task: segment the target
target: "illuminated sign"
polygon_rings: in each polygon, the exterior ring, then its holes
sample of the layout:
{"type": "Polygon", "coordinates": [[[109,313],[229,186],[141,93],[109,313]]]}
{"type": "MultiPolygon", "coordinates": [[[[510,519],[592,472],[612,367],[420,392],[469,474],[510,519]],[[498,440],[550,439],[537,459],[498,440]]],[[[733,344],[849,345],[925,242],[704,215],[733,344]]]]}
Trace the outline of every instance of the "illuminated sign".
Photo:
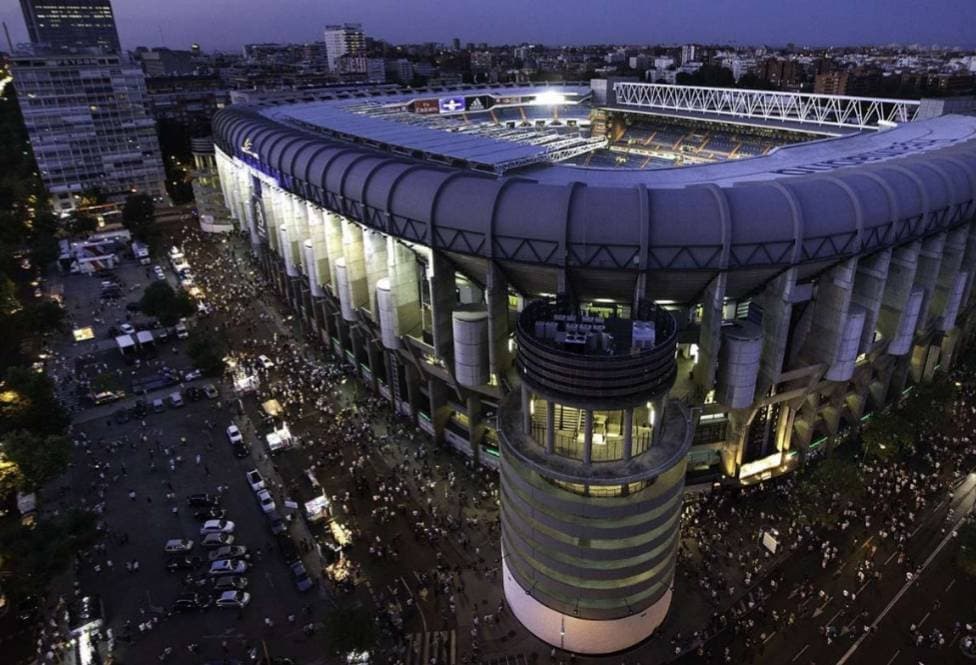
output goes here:
{"type": "Polygon", "coordinates": [[[462,96],[453,96],[438,99],[439,112],[443,114],[448,113],[463,112],[466,108],[466,99],[462,96]]]}
{"type": "Polygon", "coordinates": [[[915,139],[906,141],[900,141],[879,149],[809,164],[773,170],[772,173],[784,175],[807,175],[819,172],[860,165],[873,162],[881,161],[911,153],[922,152],[946,144],[954,143],[955,141],[944,139],[915,139]]]}
{"type": "Polygon", "coordinates": [[[422,114],[427,114],[438,113],[439,109],[439,104],[437,99],[427,99],[425,100],[415,100],[413,103],[413,109],[415,113],[422,114]]]}

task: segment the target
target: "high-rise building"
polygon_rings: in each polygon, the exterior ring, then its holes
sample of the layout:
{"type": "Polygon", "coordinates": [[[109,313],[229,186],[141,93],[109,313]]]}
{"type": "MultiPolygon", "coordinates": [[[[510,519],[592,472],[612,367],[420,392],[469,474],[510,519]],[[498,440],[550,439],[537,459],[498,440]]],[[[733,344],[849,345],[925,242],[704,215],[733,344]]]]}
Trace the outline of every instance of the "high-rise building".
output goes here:
{"type": "Polygon", "coordinates": [[[165,197],[165,177],[154,121],[147,109],[145,81],[141,68],[115,54],[50,54],[16,55],[11,59],[20,107],[43,182],[50,193],[55,210],[71,210],[75,204],[74,195],[95,186],[110,197],[120,198],[131,192],[145,192],[157,198],[165,197]]]}
{"type": "Polygon", "coordinates": [[[361,24],[348,23],[341,25],[329,25],[325,27],[324,36],[328,66],[331,71],[336,71],[338,59],[345,55],[356,56],[365,56],[366,52],[365,37],[361,24]]]}
{"type": "Polygon", "coordinates": [[[120,43],[110,0],[20,0],[29,37],[32,44],[56,49],[86,47],[100,47],[109,52],[121,52],[120,43]]]}
{"type": "Polygon", "coordinates": [[[454,51],[459,51],[461,50],[461,46],[460,39],[456,37],[452,39],[452,47],[454,51]]]}
{"type": "Polygon", "coordinates": [[[698,48],[695,44],[686,44],[681,47],[681,63],[683,64],[697,60],[698,48]]]}

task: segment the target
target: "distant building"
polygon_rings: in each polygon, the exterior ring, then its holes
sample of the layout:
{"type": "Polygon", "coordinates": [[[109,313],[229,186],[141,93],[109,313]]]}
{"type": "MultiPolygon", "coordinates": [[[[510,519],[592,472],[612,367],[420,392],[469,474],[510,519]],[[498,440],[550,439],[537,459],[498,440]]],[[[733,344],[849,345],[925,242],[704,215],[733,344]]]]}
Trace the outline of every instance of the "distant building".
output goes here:
{"type": "Polygon", "coordinates": [[[108,52],[120,52],[121,48],[110,0],[20,0],[30,42],[37,46],[44,46],[54,49],[89,47],[99,47],[108,52]]]}
{"type": "Polygon", "coordinates": [[[50,193],[55,210],[69,210],[75,206],[74,195],[95,186],[111,197],[122,198],[131,192],[145,192],[158,199],[166,198],[164,170],[154,121],[147,108],[145,80],[141,69],[116,54],[72,54],[20,55],[11,58],[21,111],[43,182],[50,193]]]}
{"type": "Polygon", "coordinates": [[[404,83],[409,83],[413,77],[413,67],[409,60],[400,58],[402,59],[390,60],[386,61],[385,66],[387,78],[404,83]]]}
{"type": "Polygon", "coordinates": [[[158,48],[148,49],[141,47],[134,52],[135,58],[141,65],[147,77],[178,76],[194,74],[197,66],[196,57],[191,51],[172,50],[167,48],[158,48]]]}
{"type": "Polygon", "coordinates": [[[686,44],[681,47],[681,64],[697,61],[698,57],[698,47],[694,44],[686,44]]]}
{"type": "Polygon", "coordinates": [[[338,61],[342,56],[365,56],[366,50],[365,36],[360,23],[348,23],[341,25],[330,25],[325,27],[324,36],[328,68],[332,71],[337,71],[338,61]]]}
{"type": "Polygon", "coordinates": [[[150,110],[156,120],[168,120],[191,126],[208,126],[214,113],[219,109],[229,104],[229,94],[217,76],[166,76],[146,79],[146,84],[150,110]]]}
{"type": "Polygon", "coordinates": [[[454,51],[459,51],[461,50],[461,46],[460,39],[456,37],[452,39],[452,47],[454,51]]]}
{"type": "Polygon", "coordinates": [[[803,71],[801,66],[793,60],[776,58],[769,58],[763,62],[761,70],[761,78],[777,88],[790,88],[798,85],[802,77],[803,71]]]}

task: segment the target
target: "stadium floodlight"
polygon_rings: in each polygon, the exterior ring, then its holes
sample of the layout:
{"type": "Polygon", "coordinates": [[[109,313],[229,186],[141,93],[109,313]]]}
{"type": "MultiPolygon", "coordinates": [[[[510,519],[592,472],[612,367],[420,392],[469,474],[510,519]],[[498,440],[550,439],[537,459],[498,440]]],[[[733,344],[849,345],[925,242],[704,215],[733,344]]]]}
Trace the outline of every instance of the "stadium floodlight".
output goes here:
{"type": "Polygon", "coordinates": [[[536,105],[554,105],[563,103],[567,100],[564,95],[555,91],[547,90],[536,95],[534,100],[532,103],[536,105]]]}

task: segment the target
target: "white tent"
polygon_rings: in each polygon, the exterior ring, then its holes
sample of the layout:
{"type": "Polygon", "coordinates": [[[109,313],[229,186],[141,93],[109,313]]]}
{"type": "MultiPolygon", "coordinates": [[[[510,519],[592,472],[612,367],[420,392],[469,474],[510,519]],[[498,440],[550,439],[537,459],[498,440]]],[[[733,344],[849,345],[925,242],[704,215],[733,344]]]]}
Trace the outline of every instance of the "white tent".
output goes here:
{"type": "Polygon", "coordinates": [[[120,352],[124,354],[134,349],[136,343],[133,339],[131,335],[121,335],[114,338],[120,352]]]}
{"type": "Polygon", "coordinates": [[[150,345],[154,342],[154,338],[152,332],[147,330],[141,330],[136,333],[137,342],[141,346],[150,345]]]}

